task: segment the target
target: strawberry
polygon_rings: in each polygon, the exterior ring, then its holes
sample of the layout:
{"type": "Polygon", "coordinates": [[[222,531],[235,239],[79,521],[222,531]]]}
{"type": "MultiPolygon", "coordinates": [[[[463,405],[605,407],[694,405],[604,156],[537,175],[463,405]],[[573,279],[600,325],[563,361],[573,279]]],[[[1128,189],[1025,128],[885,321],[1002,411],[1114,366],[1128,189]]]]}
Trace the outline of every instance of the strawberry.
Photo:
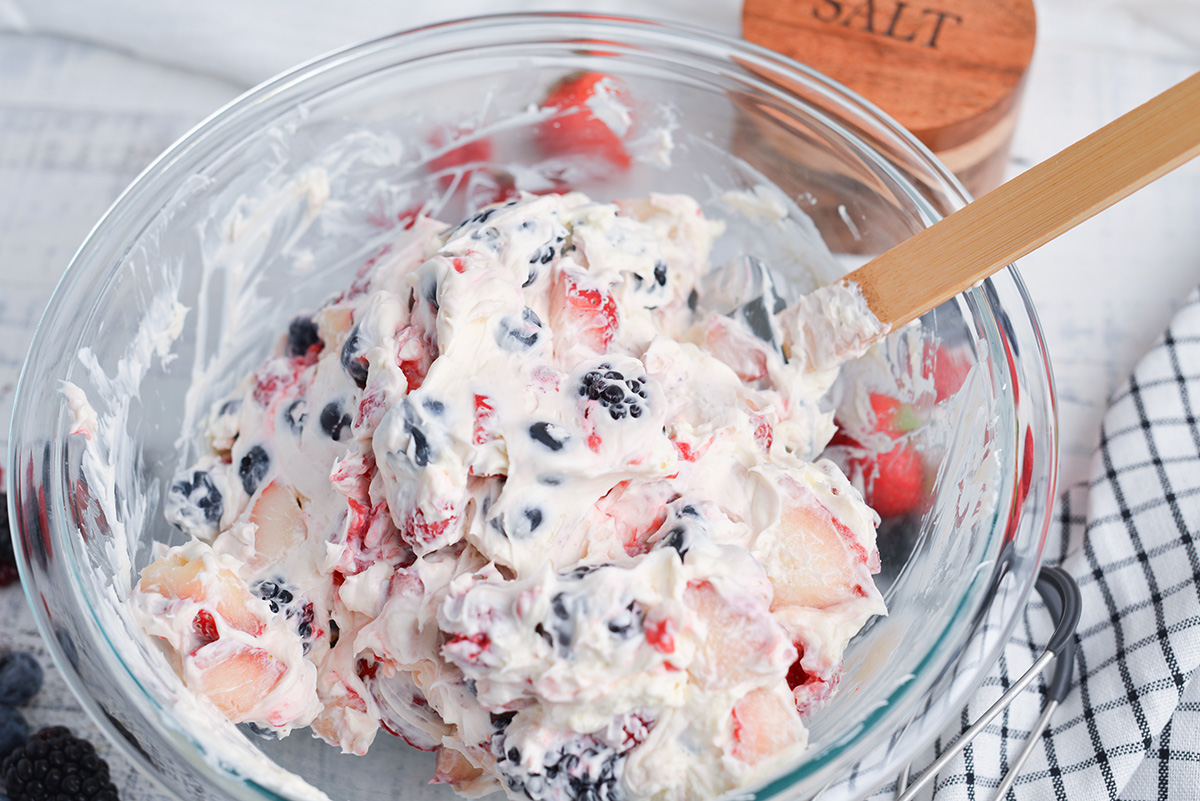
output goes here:
{"type": "Polygon", "coordinates": [[[966,352],[960,348],[951,348],[944,344],[935,345],[931,342],[925,342],[922,372],[925,377],[932,377],[934,385],[936,400],[941,401],[957,392],[964,382],[971,365],[970,359],[966,352]]]}
{"type": "Polygon", "coordinates": [[[921,422],[920,418],[916,411],[911,405],[904,403],[893,397],[879,393],[871,393],[868,398],[876,419],[874,431],[887,434],[893,438],[901,436],[918,428],[921,422]]]}
{"type": "Polygon", "coordinates": [[[585,345],[597,353],[606,353],[619,326],[619,316],[617,303],[610,293],[603,289],[578,283],[572,275],[563,272],[556,275],[551,286],[549,315],[552,328],[575,341],[585,345]]]}
{"type": "MultiPolygon", "coordinates": [[[[849,471],[861,473],[865,500],[884,518],[903,515],[918,509],[924,497],[924,468],[920,457],[912,447],[903,442],[896,442],[890,451],[851,457],[849,461],[849,471]]],[[[896,441],[921,426],[921,417],[914,407],[891,396],[880,393],[870,393],[869,400],[875,419],[872,433],[881,433],[896,441]]],[[[840,432],[831,444],[844,445],[860,449],[863,445],[853,436],[840,432]]]]}
{"type": "Polygon", "coordinates": [[[860,461],[865,491],[865,499],[882,518],[897,517],[916,510],[924,497],[923,486],[923,465],[917,452],[906,444],[898,444],[890,452],[860,461]]]}
{"type": "Polygon", "coordinates": [[[595,115],[595,105],[592,101],[604,92],[612,93],[623,106],[629,106],[625,86],[602,72],[582,71],[568,75],[552,85],[541,105],[542,109],[556,109],[554,116],[538,125],[535,131],[536,141],[543,152],[551,156],[578,155],[594,157],[620,169],[627,169],[631,163],[631,158],[618,132],[614,131],[604,120],[595,115]]]}

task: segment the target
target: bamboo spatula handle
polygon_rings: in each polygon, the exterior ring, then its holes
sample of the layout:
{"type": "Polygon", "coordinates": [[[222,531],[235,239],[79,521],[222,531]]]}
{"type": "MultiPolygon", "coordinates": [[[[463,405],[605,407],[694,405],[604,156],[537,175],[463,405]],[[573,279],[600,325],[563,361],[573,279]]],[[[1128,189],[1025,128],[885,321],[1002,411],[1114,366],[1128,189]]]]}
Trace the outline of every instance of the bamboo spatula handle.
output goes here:
{"type": "Polygon", "coordinates": [[[1200,153],[1200,75],[1196,74],[875,258],[845,278],[859,286],[870,309],[885,324],[895,328],[918,317],[1200,153]]]}

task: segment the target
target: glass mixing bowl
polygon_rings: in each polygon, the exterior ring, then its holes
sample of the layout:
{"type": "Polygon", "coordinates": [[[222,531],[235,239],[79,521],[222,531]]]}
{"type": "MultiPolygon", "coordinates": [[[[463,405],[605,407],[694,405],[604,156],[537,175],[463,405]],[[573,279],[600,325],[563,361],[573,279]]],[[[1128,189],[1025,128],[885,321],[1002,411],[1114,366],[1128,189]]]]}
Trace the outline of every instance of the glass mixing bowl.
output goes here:
{"type": "MultiPolygon", "coordinates": [[[[180,683],[121,613],[119,603],[156,542],[183,539],[161,517],[171,476],[196,456],[191,435],[201,414],[271,349],[290,317],[344,286],[422,206],[448,219],[518,187],[537,192],[574,187],[604,200],[656,191],[693,194],[727,228],[713,257],[717,263],[760,261],[795,294],[830,280],[967,202],[963,188],[921,145],[873,106],[804,66],[743,42],[658,22],[575,15],[517,15],[454,22],[382,38],[311,62],[254,89],[205,121],[156,160],[113,206],[78,251],[40,323],[19,384],[9,453],[10,499],[23,581],[39,625],[68,684],[119,749],[177,798],[275,799],[301,796],[215,748],[180,705],[180,683]],[[546,153],[533,146],[537,127],[555,123],[536,106],[557,78],[584,69],[601,71],[625,83],[631,117],[606,109],[635,157],[627,170],[577,152],[546,153]],[[63,380],[85,391],[97,416],[94,442],[63,397],[63,380]],[[89,446],[110,470],[80,462],[89,446]]],[[[891,337],[859,374],[881,373],[918,395],[932,342],[947,345],[973,366],[960,390],[926,409],[930,419],[912,442],[935,471],[923,509],[880,527],[888,617],[872,620],[850,645],[838,693],[810,719],[812,745],[801,761],[752,791],[755,798],[860,797],[889,778],[952,720],[993,662],[1032,586],[1048,523],[1056,450],[1052,382],[1036,318],[1016,272],[1011,267],[891,337]]],[[[239,740],[234,750],[256,749],[336,799],[442,798],[452,792],[428,785],[432,759],[391,738],[378,739],[369,757],[352,758],[300,733],[282,741],[239,740]]]]}

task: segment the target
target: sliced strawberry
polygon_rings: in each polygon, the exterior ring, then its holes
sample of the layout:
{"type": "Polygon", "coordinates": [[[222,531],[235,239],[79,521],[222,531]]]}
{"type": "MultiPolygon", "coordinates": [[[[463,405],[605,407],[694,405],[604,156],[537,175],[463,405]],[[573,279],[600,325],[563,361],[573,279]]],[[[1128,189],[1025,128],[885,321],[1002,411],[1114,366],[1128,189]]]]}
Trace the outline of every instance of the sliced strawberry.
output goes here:
{"type": "Polygon", "coordinates": [[[603,73],[582,70],[562,78],[551,87],[541,105],[545,109],[557,109],[557,114],[539,125],[535,131],[535,139],[542,151],[551,156],[570,155],[592,156],[621,169],[628,169],[632,160],[619,134],[595,114],[594,100],[603,92],[611,93],[622,106],[629,106],[627,89],[619,81],[603,73]]]}
{"type": "Polygon", "coordinates": [[[765,689],[755,689],[740,699],[732,709],[732,733],[734,742],[732,753],[734,757],[748,764],[753,765],[801,741],[804,731],[797,711],[778,694],[765,689]]]}
{"type": "Polygon", "coordinates": [[[286,671],[286,666],[265,649],[240,645],[223,648],[219,640],[200,649],[192,656],[192,665],[195,672],[188,682],[191,687],[207,697],[228,717],[235,722],[242,722],[246,717],[278,683],[286,671]]]}
{"type": "Polygon", "coordinates": [[[497,438],[492,430],[492,422],[494,415],[494,410],[491,399],[484,395],[474,394],[474,403],[473,444],[482,445],[497,438]]]}
{"type": "Polygon", "coordinates": [[[563,335],[588,346],[597,353],[606,353],[612,341],[619,324],[617,303],[610,293],[599,288],[581,286],[572,276],[563,272],[555,277],[551,289],[550,322],[557,334],[563,335]]]}
{"type": "Polygon", "coordinates": [[[454,787],[459,787],[476,781],[483,776],[483,770],[472,765],[458,750],[441,747],[437,753],[435,774],[430,784],[448,784],[454,787]]]}

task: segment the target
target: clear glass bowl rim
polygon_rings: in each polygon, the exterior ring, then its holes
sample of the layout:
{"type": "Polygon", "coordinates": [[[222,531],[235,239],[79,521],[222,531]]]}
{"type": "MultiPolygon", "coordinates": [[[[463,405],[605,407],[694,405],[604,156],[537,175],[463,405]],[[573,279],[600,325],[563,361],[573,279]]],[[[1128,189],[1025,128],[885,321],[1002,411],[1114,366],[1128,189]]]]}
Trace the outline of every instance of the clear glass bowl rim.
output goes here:
{"type": "MultiPolygon", "coordinates": [[[[821,95],[826,107],[806,110],[822,117],[832,108],[851,119],[870,123],[873,133],[885,135],[918,164],[958,206],[971,200],[962,185],[915,137],[876,106],[839,83],[798,62],[748,42],[716,34],[699,27],[641,18],[577,13],[518,13],[466,18],[395,33],[316,57],[242,94],[191,129],[153,161],[116,199],[85,239],[71,261],[40,320],[18,384],[10,432],[9,466],[17,464],[18,422],[24,418],[24,387],[38,352],[54,347],[49,338],[76,295],[86,294],[86,284],[104,281],[124,255],[109,244],[117,233],[127,247],[156,211],[156,196],[169,198],[179,178],[220,150],[228,133],[246,133],[242,126],[270,122],[273,113],[304,101],[289,94],[315,83],[318,95],[339,83],[320,84],[320,79],[381,54],[402,51],[404,56],[388,62],[387,67],[397,67],[437,55],[491,44],[513,44],[515,33],[561,44],[603,42],[646,48],[664,44],[686,48],[694,57],[719,62],[723,68],[756,68],[788,78],[821,95]],[[99,260],[106,268],[91,275],[86,271],[99,260]],[[98,259],[108,245],[109,261],[98,259]]],[[[1049,526],[1049,510],[1055,488],[1057,431],[1054,421],[1053,381],[1039,323],[1019,275],[1011,265],[992,279],[1008,283],[1022,305],[1025,344],[1036,346],[1021,355],[1038,359],[1030,374],[1046,377],[1048,408],[1037,409],[1042,419],[1024,420],[1016,408],[1018,429],[1029,423],[1049,435],[1052,445],[1037,468],[1048,475],[1044,497],[1036,499],[1046,518],[1029,532],[1038,558],[1049,526]]],[[[122,754],[173,795],[142,756],[112,726],[81,684],[33,595],[32,571],[19,548],[15,549],[26,592],[42,637],[75,696],[122,754]]],[[[768,785],[762,799],[802,788],[815,792],[820,786],[807,787],[817,768],[843,763],[847,745],[832,743],[768,785]]],[[[9,514],[12,521],[20,521],[14,471],[9,469],[9,514]]],[[[246,785],[231,787],[225,776],[210,777],[234,791],[234,797],[279,797],[261,788],[255,796],[245,793],[246,785]]],[[[794,104],[799,98],[781,87],[759,81],[758,89],[794,104]]],[[[895,174],[888,160],[860,142],[863,154],[875,159],[882,171],[895,174]]],[[[1022,603],[1032,589],[1036,564],[1016,590],[1022,603]]],[[[48,507],[65,493],[60,481],[52,480],[48,507]]],[[[976,306],[990,315],[992,303],[975,287],[976,306]]],[[[1013,511],[1011,499],[1003,499],[996,520],[1007,520],[1013,511]]],[[[914,191],[911,198],[928,215],[930,205],[914,191]]],[[[1015,614],[1004,621],[1004,641],[1018,618],[1015,614]]],[[[349,72],[340,79],[351,80],[366,73],[349,72]]],[[[833,122],[850,140],[856,135],[833,122]]],[[[901,185],[911,188],[906,178],[896,176],[901,185]]],[[[984,678],[987,670],[980,670],[976,683],[984,678]]],[[[1002,338],[1009,334],[994,326],[1002,338]]]]}

